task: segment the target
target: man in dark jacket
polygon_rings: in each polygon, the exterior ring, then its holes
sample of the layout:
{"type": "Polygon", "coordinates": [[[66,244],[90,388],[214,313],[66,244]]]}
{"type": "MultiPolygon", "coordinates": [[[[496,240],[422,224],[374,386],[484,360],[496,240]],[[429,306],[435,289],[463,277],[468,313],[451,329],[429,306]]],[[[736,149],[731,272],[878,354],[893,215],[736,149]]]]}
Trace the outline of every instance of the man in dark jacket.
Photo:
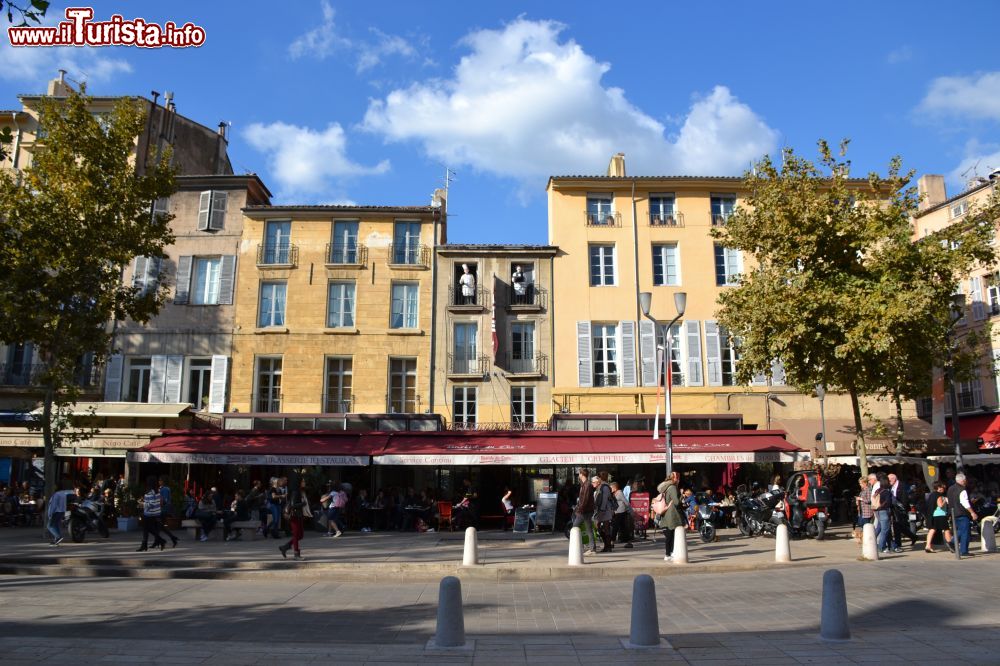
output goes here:
{"type": "Polygon", "coordinates": [[[612,495],[609,484],[604,481],[600,476],[595,476],[591,479],[594,490],[595,507],[594,512],[594,519],[597,524],[598,532],[603,544],[602,552],[610,552],[613,548],[611,537],[611,521],[613,517],[613,510],[611,501],[612,495]]]}
{"type": "Polygon", "coordinates": [[[911,547],[916,543],[916,537],[910,529],[908,516],[909,504],[909,498],[905,486],[895,474],[890,473],[888,476],[892,501],[891,510],[893,535],[892,540],[892,547],[894,552],[902,552],[901,541],[903,536],[909,537],[911,547]]]}
{"type": "Polygon", "coordinates": [[[578,473],[580,488],[579,494],[573,517],[573,527],[583,527],[591,545],[585,554],[593,554],[593,547],[595,539],[593,516],[595,506],[593,492],[587,468],[581,468],[578,473]]]}

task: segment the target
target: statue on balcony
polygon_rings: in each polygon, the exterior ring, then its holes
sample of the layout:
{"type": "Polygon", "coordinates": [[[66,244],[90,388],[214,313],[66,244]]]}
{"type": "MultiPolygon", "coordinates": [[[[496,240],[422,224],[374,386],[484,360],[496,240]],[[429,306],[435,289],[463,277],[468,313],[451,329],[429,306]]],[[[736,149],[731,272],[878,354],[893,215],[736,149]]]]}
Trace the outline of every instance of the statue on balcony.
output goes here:
{"type": "Polygon", "coordinates": [[[461,291],[462,303],[468,305],[475,305],[476,280],[475,275],[470,272],[470,268],[468,264],[462,264],[463,273],[459,279],[459,283],[461,291]]]}
{"type": "Polygon", "coordinates": [[[513,273],[511,277],[511,281],[513,288],[516,302],[520,303],[524,302],[527,292],[527,285],[525,276],[520,265],[515,265],[513,273]]]}

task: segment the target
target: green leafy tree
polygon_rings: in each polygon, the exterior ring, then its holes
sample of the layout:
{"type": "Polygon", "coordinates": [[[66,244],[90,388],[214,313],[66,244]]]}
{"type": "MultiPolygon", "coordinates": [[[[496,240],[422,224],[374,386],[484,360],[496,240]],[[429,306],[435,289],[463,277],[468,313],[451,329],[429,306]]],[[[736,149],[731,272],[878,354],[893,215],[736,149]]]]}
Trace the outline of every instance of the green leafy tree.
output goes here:
{"type": "MultiPolygon", "coordinates": [[[[9,0],[0,0],[0,13],[6,13],[7,22],[18,27],[39,24],[44,17],[50,4],[47,0],[31,0],[27,2],[16,2],[9,0]]],[[[13,134],[10,127],[0,128],[0,162],[7,158],[9,147],[13,140],[13,134]]]]}
{"type": "Polygon", "coordinates": [[[31,165],[20,173],[0,172],[0,338],[5,343],[33,342],[41,367],[35,378],[41,391],[42,412],[37,425],[44,435],[46,494],[53,492],[56,482],[55,448],[63,439],[85,436],[65,415],[79,396],[91,363],[98,368],[109,353],[115,322],[128,319],[143,323],[158,312],[166,293],[166,284],[145,291],[122,281],[123,271],[135,256],[162,257],[164,247],[172,242],[169,215],[151,213],[153,200],[171,195],[175,188],[169,152],[149,157],[135,155],[137,139],[146,124],[144,108],[135,100],[122,98],[107,117],[97,120],[88,109],[90,101],[83,90],[61,100],[43,99],[39,117],[48,135],[35,149],[31,165]]]}
{"type": "Polygon", "coordinates": [[[979,214],[934,236],[914,243],[911,223],[919,198],[898,158],[892,160],[884,177],[872,173],[865,179],[851,179],[845,140],[836,156],[825,141],[820,141],[818,165],[786,149],[780,167],[765,156],[745,178],[747,199],[722,228],[713,231],[714,236],[729,247],[741,250],[753,261],[737,287],[721,294],[719,320],[740,342],[739,382],[747,383],[755,374],[769,374],[773,360],[781,359],[789,383],[809,392],[817,384],[850,394],[862,473],[868,474],[860,398],[866,394],[913,398],[929,391],[933,368],[944,365],[950,321],[949,306],[960,277],[978,263],[994,263],[992,218],[979,214]]]}

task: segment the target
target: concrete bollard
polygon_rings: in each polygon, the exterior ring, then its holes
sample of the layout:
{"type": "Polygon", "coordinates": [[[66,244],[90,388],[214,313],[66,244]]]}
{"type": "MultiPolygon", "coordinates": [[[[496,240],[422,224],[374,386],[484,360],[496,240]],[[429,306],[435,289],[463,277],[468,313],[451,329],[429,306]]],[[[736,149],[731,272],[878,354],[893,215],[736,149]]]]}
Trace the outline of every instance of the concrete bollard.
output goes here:
{"type": "Polygon", "coordinates": [[[583,554],[582,533],[580,527],[572,527],[570,531],[569,545],[568,562],[568,566],[579,566],[584,564],[583,554]]]}
{"type": "Polygon", "coordinates": [[[465,532],[465,537],[463,559],[462,566],[474,566],[479,564],[478,547],[478,537],[476,527],[468,527],[465,532]]]}
{"type": "Polygon", "coordinates": [[[879,557],[877,542],[875,534],[875,527],[872,523],[868,523],[863,526],[862,539],[862,555],[863,559],[873,561],[878,561],[879,557]]]}
{"type": "Polygon", "coordinates": [[[655,585],[653,578],[647,574],[642,574],[635,577],[633,587],[630,635],[628,648],[635,648],[658,647],[660,643],[657,606],[656,602],[655,585]]]}
{"type": "Polygon", "coordinates": [[[437,614],[436,632],[433,641],[433,647],[442,648],[453,648],[465,646],[464,615],[461,586],[460,580],[453,576],[447,576],[441,580],[439,590],[439,600],[437,614]]]}
{"type": "Polygon", "coordinates": [[[674,535],[674,545],[672,553],[672,562],[675,564],[687,564],[688,560],[686,538],[686,527],[682,525],[675,528],[674,535]]]}
{"type": "Polygon", "coordinates": [[[824,572],[823,581],[820,636],[822,640],[835,642],[848,641],[851,637],[849,625],[844,579],[840,570],[832,569],[824,572]]]}
{"type": "Polygon", "coordinates": [[[780,563],[788,563],[792,561],[791,557],[789,535],[789,530],[787,524],[781,524],[777,526],[775,538],[775,562],[780,563]]]}
{"type": "Polygon", "coordinates": [[[985,553],[992,553],[997,552],[995,526],[994,520],[983,520],[980,525],[981,539],[981,551],[985,553]]]}

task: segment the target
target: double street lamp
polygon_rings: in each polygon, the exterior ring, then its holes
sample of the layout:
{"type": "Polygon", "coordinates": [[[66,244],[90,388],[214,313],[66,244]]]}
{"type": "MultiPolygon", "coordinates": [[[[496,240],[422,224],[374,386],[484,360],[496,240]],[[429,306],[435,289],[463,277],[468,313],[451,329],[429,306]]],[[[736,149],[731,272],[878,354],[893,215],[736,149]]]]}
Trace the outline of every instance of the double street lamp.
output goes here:
{"type": "Polygon", "coordinates": [[[952,436],[955,455],[956,473],[964,473],[964,466],[960,443],[959,409],[956,384],[956,375],[954,365],[954,346],[958,337],[954,332],[955,327],[964,314],[965,298],[964,294],[955,294],[950,305],[950,324],[947,342],[947,365],[945,371],[945,376],[948,381],[952,424],[952,436]]]}
{"type": "MultiPolygon", "coordinates": [[[[672,422],[671,399],[672,372],[668,365],[671,361],[672,329],[676,323],[684,314],[686,306],[686,292],[675,292],[674,299],[677,315],[670,321],[665,331],[665,344],[662,355],[662,376],[666,387],[664,392],[665,414],[665,436],[666,440],[665,455],[665,461],[666,479],[670,477],[672,470],[672,422]]],[[[639,304],[644,316],[652,322],[654,327],[654,341],[656,331],[657,321],[650,313],[652,298],[652,292],[640,292],[639,297],[639,304]]],[[[658,424],[654,424],[654,440],[657,436],[656,432],[658,424]]],[[[658,346],[657,352],[661,351],[658,346]]]]}

